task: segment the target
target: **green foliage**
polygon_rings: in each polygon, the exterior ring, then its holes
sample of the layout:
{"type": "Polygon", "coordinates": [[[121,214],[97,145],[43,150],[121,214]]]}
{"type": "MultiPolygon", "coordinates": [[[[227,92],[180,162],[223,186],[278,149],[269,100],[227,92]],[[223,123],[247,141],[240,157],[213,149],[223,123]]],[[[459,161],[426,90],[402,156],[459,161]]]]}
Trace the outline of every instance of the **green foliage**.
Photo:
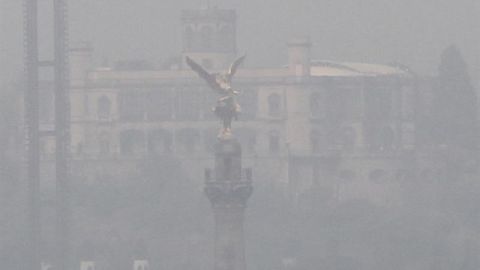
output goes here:
{"type": "Polygon", "coordinates": [[[460,147],[469,149],[478,148],[478,105],[476,93],[470,81],[466,65],[457,47],[451,46],[444,51],[441,57],[437,82],[434,95],[434,128],[432,136],[437,144],[443,144],[455,147],[460,147]]]}

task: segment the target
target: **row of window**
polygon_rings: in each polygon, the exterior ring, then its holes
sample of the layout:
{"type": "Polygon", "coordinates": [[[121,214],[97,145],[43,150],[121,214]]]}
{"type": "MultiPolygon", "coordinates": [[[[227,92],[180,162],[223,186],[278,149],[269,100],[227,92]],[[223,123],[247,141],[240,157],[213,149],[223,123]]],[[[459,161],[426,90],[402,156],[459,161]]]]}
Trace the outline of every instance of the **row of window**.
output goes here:
{"type": "MultiPolygon", "coordinates": [[[[132,122],[138,122],[147,120],[152,121],[183,120],[187,121],[200,120],[200,119],[211,120],[215,119],[212,109],[215,105],[215,101],[218,97],[209,89],[204,88],[199,90],[189,89],[169,89],[146,92],[139,92],[125,91],[119,94],[119,114],[120,120],[132,122]]],[[[238,101],[242,107],[242,112],[240,116],[240,120],[251,120],[255,118],[257,110],[257,93],[252,90],[242,91],[238,97],[238,101]]],[[[98,117],[101,119],[109,119],[111,111],[111,103],[107,96],[101,96],[98,101],[98,117]]]]}
{"type": "MultiPolygon", "coordinates": [[[[120,152],[123,155],[134,155],[148,153],[154,155],[160,155],[173,153],[175,151],[179,153],[193,153],[199,151],[204,151],[211,152],[216,141],[218,130],[212,129],[203,131],[189,128],[179,130],[174,133],[167,130],[162,129],[145,132],[141,130],[133,129],[125,130],[119,134],[120,152]]],[[[310,136],[311,152],[320,154],[332,149],[333,146],[336,150],[353,151],[357,140],[355,130],[349,126],[345,128],[335,130],[329,133],[322,132],[318,129],[312,130],[310,136]]],[[[373,130],[377,133],[367,135],[366,140],[367,149],[372,152],[385,152],[394,150],[396,146],[394,140],[394,134],[391,128],[386,127],[373,130]]],[[[255,153],[258,134],[257,134],[254,129],[242,128],[235,129],[235,136],[240,142],[245,153],[255,153]]],[[[279,132],[272,131],[267,134],[267,139],[268,151],[271,153],[279,152],[281,146],[279,132]]],[[[98,136],[98,145],[99,153],[104,156],[108,156],[111,152],[111,139],[106,133],[98,136]]],[[[81,155],[83,151],[83,145],[77,145],[76,152],[81,155]]],[[[42,148],[42,153],[47,154],[46,144],[42,148]]]]}
{"type": "MultiPolygon", "coordinates": [[[[174,136],[171,132],[164,130],[159,130],[149,131],[146,135],[142,130],[124,130],[120,135],[120,152],[125,155],[145,152],[145,148],[152,154],[163,154],[173,152],[174,139],[175,141],[176,150],[185,153],[192,153],[200,150],[201,138],[205,138],[203,142],[206,151],[211,151],[216,139],[217,130],[209,130],[204,132],[193,129],[184,129],[177,131],[174,136]]],[[[339,146],[344,150],[350,151],[354,149],[356,140],[355,130],[352,128],[345,128],[336,133],[334,131],[327,136],[323,136],[318,130],[313,130],[311,134],[311,144],[313,153],[321,153],[332,146],[339,146]]],[[[376,129],[366,136],[366,141],[369,151],[377,152],[386,151],[390,151],[395,148],[393,131],[388,126],[381,129],[376,129]]],[[[235,135],[241,143],[245,151],[251,153],[255,152],[255,147],[257,139],[257,135],[255,131],[251,129],[240,128],[235,131],[235,135]]],[[[271,153],[278,152],[280,147],[280,138],[278,132],[270,132],[268,135],[268,148],[271,153]]],[[[100,151],[107,154],[110,150],[109,147],[110,141],[108,137],[100,138],[100,151]]]]}
{"type": "MultiPolygon", "coordinates": [[[[333,128],[326,132],[323,132],[317,129],[312,130],[310,137],[312,149],[312,153],[320,153],[330,147],[333,146],[341,147],[342,150],[351,151],[354,149],[357,141],[357,135],[355,130],[351,127],[347,127],[343,128],[333,128]]],[[[370,126],[366,125],[364,137],[368,150],[374,152],[389,151],[395,149],[395,140],[394,131],[389,127],[370,126]]]]}
{"type": "MultiPolygon", "coordinates": [[[[147,92],[125,91],[119,94],[119,112],[121,120],[134,122],[147,120],[154,121],[163,121],[172,119],[183,120],[215,119],[211,111],[217,97],[210,89],[203,88],[199,90],[184,88],[182,89],[167,89],[147,92]]],[[[362,110],[359,96],[360,92],[349,89],[336,89],[323,91],[314,91],[310,97],[310,106],[312,118],[329,119],[333,122],[357,118],[363,115],[365,119],[377,122],[383,122],[389,119],[392,113],[392,104],[391,91],[383,89],[365,91],[365,106],[362,110]]],[[[253,90],[242,91],[238,97],[238,101],[242,108],[241,120],[252,120],[256,117],[258,100],[257,92],[253,90]]],[[[280,116],[282,111],[282,100],[279,94],[273,93],[267,97],[267,111],[270,116],[280,116]]],[[[98,99],[97,106],[97,112],[99,119],[109,119],[112,108],[110,98],[103,96],[98,99]]]]}
{"type": "MultiPolygon", "coordinates": [[[[405,182],[411,181],[416,179],[420,179],[424,181],[429,181],[433,179],[433,172],[427,169],[423,170],[416,175],[413,172],[405,170],[399,170],[394,173],[389,174],[387,170],[381,169],[374,169],[369,171],[367,179],[372,182],[378,184],[387,182],[393,180],[405,182]]],[[[339,180],[346,183],[354,181],[358,176],[354,171],[350,170],[341,170],[337,175],[339,180]]]]}
{"type": "MultiPolygon", "coordinates": [[[[174,152],[185,153],[192,153],[204,150],[211,152],[216,141],[216,136],[218,131],[213,129],[204,131],[186,128],[178,131],[173,134],[166,130],[154,130],[146,133],[140,130],[125,130],[119,134],[120,152],[123,155],[132,155],[147,153],[153,155],[158,155],[169,154],[174,152]]],[[[243,148],[246,153],[254,153],[257,140],[257,135],[255,131],[250,129],[244,129],[240,128],[235,130],[235,136],[240,142],[243,148]]],[[[280,146],[280,137],[278,132],[272,131],[267,134],[268,138],[269,153],[275,153],[279,152],[280,146]]],[[[100,136],[99,141],[100,154],[107,155],[110,153],[110,139],[106,136],[100,136]]]]}
{"type": "Polygon", "coordinates": [[[366,119],[369,119],[375,121],[383,121],[391,118],[392,114],[392,108],[393,102],[391,89],[368,89],[368,91],[361,91],[357,89],[338,89],[314,90],[310,96],[310,105],[312,117],[320,119],[329,119],[333,121],[348,120],[358,118],[361,116],[366,119]],[[362,109],[362,103],[364,104],[362,109]]]}

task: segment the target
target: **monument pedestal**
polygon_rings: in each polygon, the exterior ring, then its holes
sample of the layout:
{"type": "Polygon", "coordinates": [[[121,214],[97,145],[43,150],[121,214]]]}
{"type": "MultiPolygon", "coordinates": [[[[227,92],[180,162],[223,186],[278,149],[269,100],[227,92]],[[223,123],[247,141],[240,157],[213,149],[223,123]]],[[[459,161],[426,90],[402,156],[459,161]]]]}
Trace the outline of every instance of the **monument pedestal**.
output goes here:
{"type": "Polygon", "coordinates": [[[243,230],[244,214],[247,201],[253,190],[251,176],[251,170],[247,170],[242,169],[241,157],[242,159],[241,147],[237,140],[233,139],[221,140],[215,145],[215,167],[213,171],[207,169],[205,174],[206,178],[205,192],[211,203],[214,212],[215,224],[215,270],[245,270],[244,234],[243,230]]]}

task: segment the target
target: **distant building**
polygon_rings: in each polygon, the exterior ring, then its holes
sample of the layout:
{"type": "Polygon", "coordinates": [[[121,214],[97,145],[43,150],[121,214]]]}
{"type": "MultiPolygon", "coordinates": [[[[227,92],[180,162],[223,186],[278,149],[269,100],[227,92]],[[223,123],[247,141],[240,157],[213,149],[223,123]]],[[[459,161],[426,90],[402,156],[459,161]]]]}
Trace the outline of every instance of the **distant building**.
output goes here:
{"type": "MultiPolygon", "coordinates": [[[[325,201],[340,201],[354,199],[367,199],[373,203],[383,204],[395,202],[395,179],[400,178],[402,157],[415,147],[415,106],[417,91],[421,82],[405,68],[399,66],[313,60],[310,54],[311,43],[308,38],[299,38],[288,41],[288,66],[260,69],[240,68],[234,82],[236,88],[242,91],[239,100],[243,113],[234,125],[234,133],[242,143],[246,167],[250,166],[259,179],[270,183],[296,202],[314,186],[322,191],[325,201]]],[[[72,149],[74,164],[82,164],[84,181],[100,181],[104,178],[112,179],[135,169],[137,161],[156,157],[172,157],[181,160],[186,172],[201,185],[203,170],[212,163],[211,148],[215,140],[220,124],[211,111],[216,99],[215,93],[181,62],[168,69],[156,69],[142,61],[122,62],[114,67],[95,67],[92,63],[93,48],[86,45],[71,50],[71,111],[72,149]]],[[[187,10],[182,14],[184,44],[181,58],[187,55],[213,71],[226,68],[236,56],[236,24],[234,11],[213,9],[187,10]]],[[[46,139],[42,144],[47,161],[53,150],[53,142],[46,139]]],[[[51,119],[46,111],[46,127],[51,119]]]]}
{"type": "MultiPolygon", "coordinates": [[[[268,68],[240,68],[234,80],[234,87],[242,91],[238,98],[243,110],[240,119],[233,123],[233,132],[242,144],[244,167],[252,168],[256,185],[260,184],[283,196],[298,208],[361,202],[382,207],[393,207],[416,200],[427,201],[433,197],[440,173],[438,156],[449,155],[444,151],[448,146],[432,145],[427,123],[435,112],[432,105],[434,98],[432,78],[420,78],[403,66],[315,60],[310,54],[311,42],[307,37],[289,40],[285,66],[268,68]]],[[[236,19],[234,10],[209,9],[187,10],[182,13],[183,49],[180,57],[172,57],[159,68],[145,61],[125,61],[105,66],[93,66],[93,49],[87,43],[71,50],[71,100],[72,170],[76,183],[103,184],[104,188],[123,181],[140,181],[146,163],[168,169],[173,159],[192,183],[197,183],[199,192],[203,187],[205,169],[213,166],[212,148],[221,125],[211,110],[218,98],[199,77],[184,64],[184,57],[189,56],[208,69],[215,71],[224,70],[237,57],[236,38],[236,19]]],[[[103,224],[95,233],[82,238],[93,238],[94,242],[109,243],[105,249],[118,247],[122,239],[128,242],[129,236],[123,237],[128,230],[120,227],[111,230],[108,224],[103,224]]],[[[48,177],[53,169],[54,143],[52,138],[44,137],[41,143],[44,166],[43,173],[48,177]]],[[[42,96],[42,129],[47,131],[53,128],[52,96],[46,91],[42,96]]],[[[107,262],[89,258],[82,263],[81,269],[94,270],[107,262]]],[[[185,252],[198,252],[202,232],[190,235],[192,245],[185,252]]],[[[141,259],[134,262],[134,270],[147,270],[154,261],[148,261],[142,253],[141,259]]],[[[90,228],[86,213],[79,211],[81,225],[90,228]]],[[[287,268],[297,263],[295,258],[287,256],[283,263],[287,268]]],[[[142,237],[149,239],[148,231],[141,231],[142,237]]],[[[89,203],[87,199],[81,198],[78,203],[89,203]]]]}

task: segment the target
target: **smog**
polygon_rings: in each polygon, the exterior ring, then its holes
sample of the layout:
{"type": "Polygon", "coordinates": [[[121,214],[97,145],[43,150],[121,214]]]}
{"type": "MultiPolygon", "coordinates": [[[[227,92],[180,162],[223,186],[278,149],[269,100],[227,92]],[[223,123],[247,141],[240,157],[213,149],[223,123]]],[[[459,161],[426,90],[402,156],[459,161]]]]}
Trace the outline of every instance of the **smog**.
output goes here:
{"type": "Polygon", "coordinates": [[[39,270],[266,270],[452,269],[473,270],[479,269],[480,235],[480,141],[478,92],[480,80],[480,4],[471,0],[338,1],[288,0],[241,1],[201,0],[169,1],[84,0],[76,1],[0,0],[0,269],[39,270]]]}

